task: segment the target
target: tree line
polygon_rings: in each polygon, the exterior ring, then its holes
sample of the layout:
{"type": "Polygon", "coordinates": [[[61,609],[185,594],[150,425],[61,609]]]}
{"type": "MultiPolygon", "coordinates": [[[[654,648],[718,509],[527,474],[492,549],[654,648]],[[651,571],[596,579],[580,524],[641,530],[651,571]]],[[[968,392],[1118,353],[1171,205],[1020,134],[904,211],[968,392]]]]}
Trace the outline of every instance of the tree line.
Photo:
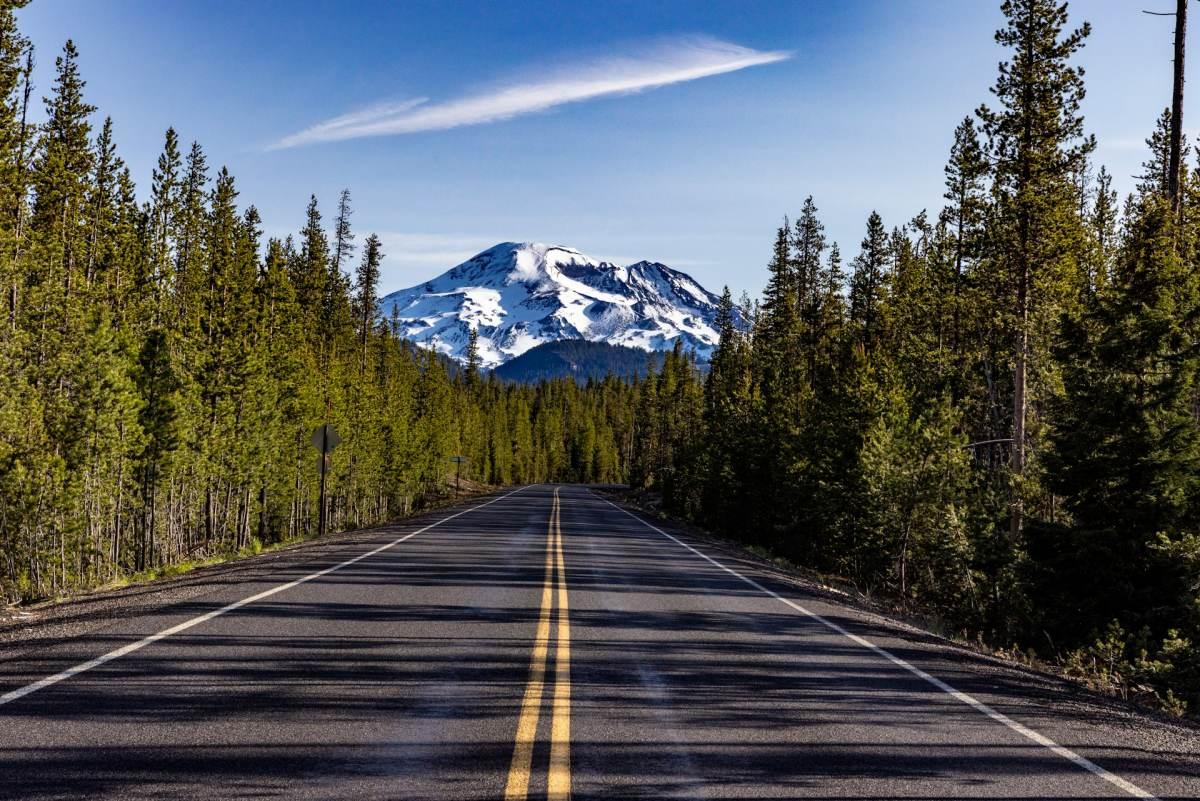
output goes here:
{"type": "Polygon", "coordinates": [[[705,372],[680,347],[651,364],[646,379],[510,383],[411,346],[380,312],[377,289],[385,253],[377,236],[356,240],[350,194],[343,191],[327,224],[314,197],[295,236],[265,241],[254,205],[241,204],[234,178],[169,129],[143,199],[117,149],[112,120],[95,125],[73,44],[59,54],[42,124],[31,124],[33,48],[16,25],[17,1],[0,2],[0,376],[0,596],[13,600],[46,597],[185,562],[309,536],[319,520],[317,455],[308,438],[321,423],[334,423],[344,441],[331,458],[327,512],[332,530],[372,524],[421,507],[447,492],[450,455],[465,455],[464,477],[497,485],[544,481],[625,481],[659,491],[668,510],[939,618],[964,636],[1058,660],[1069,669],[1181,710],[1200,703],[1200,178],[1179,135],[1179,112],[1165,111],[1150,132],[1146,165],[1135,191],[1119,199],[1079,114],[1086,84],[1073,59],[1089,35],[1055,0],[1006,0],[998,42],[1008,50],[989,101],[957,126],[945,170],[944,207],[890,228],[873,212],[853,259],[828,240],[812,197],[776,231],[762,300],[721,298],[720,345],[705,372]]]}
{"type": "Polygon", "coordinates": [[[94,126],[75,45],[68,41],[57,58],[42,125],[30,124],[34,48],[18,29],[15,11],[24,3],[0,5],[0,276],[4,297],[0,362],[0,597],[13,600],[47,597],[148,571],[310,535],[319,521],[318,460],[309,437],[318,425],[332,422],[343,438],[327,474],[330,529],[364,526],[403,514],[446,494],[451,455],[464,455],[463,477],[496,485],[544,481],[615,481],[625,476],[631,451],[631,386],[615,379],[581,387],[567,380],[528,386],[502,383],[471,364],[462,369],[401,339],[396,320],[381,320],[377,291],[384,254],[378,236],[356,241],[349,192],[342,192],[329,225],[312,197],[297,235],[264,241],[258,211],[242,202],[230,171],[210,168],[206,152],[168,129],[144,200],[139,201],[130,169],[119,156],[113,120],[94,126]]]}
{"type": "Polygon", "coordinates": [[[661,490],[668,509],[913,608],[935,612],[952,632],[1059,661],[1066,669],[1180,711],[1200,701],[1200,178],[1168,108],[1148,138],[1149,155],[1135,191],[1121,201],[1105,168],[1093,163],[1094,142],[1082,120],[1083,72],[1072,61],[1090,33],[1087,24],[1071,28],[1065,5],[1049,0],[1006,0],[996,41],[1008,50],[988,102],[957,125],[945,170],[945,206],[890,228],[872,212],[857,254],[847,263],[827,239],[813,198],[775,233],[768,285],[761,301],[722,299],[721,340],[706,376],[668,365],[640,400],[631,469],[633,482],[661,490]],[[753,321],[749,332],[734,324],[739,315],[753,321]]]}

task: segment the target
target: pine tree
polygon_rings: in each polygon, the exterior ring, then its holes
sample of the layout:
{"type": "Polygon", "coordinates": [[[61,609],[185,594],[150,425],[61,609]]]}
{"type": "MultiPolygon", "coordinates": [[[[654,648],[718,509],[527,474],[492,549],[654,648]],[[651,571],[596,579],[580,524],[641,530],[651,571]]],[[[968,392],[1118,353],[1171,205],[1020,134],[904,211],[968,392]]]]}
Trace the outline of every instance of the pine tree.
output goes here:
{"type": "Polygon", "coordinates": [[[802,324],[800,317],[800,288],[792,246],[791,231],[786,219],[777,233],[769,267],[770,276],[754,334],[753,369],[755,400],[753,428],[760,434],[753,446],[756,475],[746,481],[754,493],[774,496],[774,502],[757,496],[751,505],[759,517],[753,524],[772,530],[786,526],[794,504],[791,496],[798,484],[799,455],[796,451],[798,428],[807,398],[806,365],[802,324]]]}
{"type": "MultiPolygon", "coordinates": [[[[1160,115],[1151,134],[1145,141],[1150,154],[1148,159],[1142,164],[1143,172],[1138,178],[1137,191],[1140,196],[1169,196],[1172,116],[1170,108],[1165,108],[1160,115]]],[[[1184,139],[1184,156],[1190,151],[1184,139]]]]}
{"type": "Polygon", "coordinates": [[[92,164],[89,117],[96,109],[83,100],[83,90],[86,84],[80,76],[78,66],[78,52],[73,42],[68,40],[56,62],[56,77],[51,97],[45,98],[47,119],[42,129],[39,157],[35,165],[33,179],[36,196],[32,226],[46,233],[53,249],[52,258],[65,280],[69,282],[79,253],[79,221],[83,213],[86,187],[92,164]]]}
{"type": "Polygon", "coordinates": [[[817,217],[817,208],[810,195],[805,201],[800,215],[795,222],[792,238],[793,275],[797,285],[797,310],[804,334],[803,346],[806,352],[809,372],[813,369],[815,359],[816,337],[820,326],[821,304],[823,297],[821,282],[822,260],[826,244],[823,225],[817,217]]]}
{"type": "Polygon", "coordinates": [[[1117,193],[1112,188],[1112,175],[1102,166],[1097,177],[1097,188],[1094,202],[1088,218],[1094,249],[1089,265],[1087,288],[1094,293],[1102,293],[1108,283],[1118,245],[1117,233],[1119,213],[1117,193]]]}
{"type": "Polygon", "coordinates": [[[85,322],[79,348],[71,354],[72,390],[73,402],[66,416],[66,424],[59,436],[69,483],[78,502],[59,535],[67,542],[67,551],[74,555],[75,566],[59,565],[64,574],[63,587],[78,583],[93,583],[110,575],[98,558],[107,544],[106,530],[121,508],[123,499],[132,486],[132,471],[128,466],[141,435],[137,422],[135,392],[130,376],[130,366],[109,321],[107,310],[100,307],[93,310],[85,322]]]}
{"type": "Polygon", "coordinates": [[[5,194],[3,208],[10,213],[5,215],[5,220],[13,220],[17,198],[12,194],[18,184],[17,171],[23,156],[25,128],[23,117],[24,95],[20,88],[28,80],[32,56],[32,43],[20,32],[15,12],[27,4],[24,0],[10,0],[0,6],[0,184],[5,194]]]}
{"type": "Polygon", "coordinates": [[[26,210],[27,192],[25,169],[28,136],[27,111],[30,95],[33,50],[31,44],[18,28],[15,11],[24,6],[24,2],[11,2],[0,5],[0,221],[0,252],[6,257],[0,261],[0,285],[5,296],[7,330],[0,335],[11,336],[15,333],[21,300],[22,274],[15,258],[6,258],[18,253],[23,218],[26,210]]]}
{"type": "Polygon", "coordinates": [[[881,308],[887,296],[889,278],[888,267],[889,241],[879,213],[873,212],[868,218],[866,235],[862,241],[860,255],[853,261],[853,270],[850,281],[850,320],[857,328],[859,341],[865,349],[870,350],[877,344],[882,334],[881,308]]]}
{"type": "Polygon", "coordinates": [[[942,219],[950,226],[953,237],[953,266],[951,349],[961,357],[963,289],[965,278],[981,254],[988,199],[986,182],[990,168],[973,120],[968,116],[957,126],[949,160],[945,168],[946,191],[943,198],[949,203],[942,213],[942,219]]]}
{"type": "Polygon", "coordinates": [[[80,263],[86,254],[86,199],[93,158],[89,140],[91,128],[88,117],[95,109],[83,100],[84,82],[79,74],[75,45],[69,40],[56,63],[56,78],[51,96],[45,99],[47,120],[43,126],[32,176],[35,197],[30,228],[37,232],[37,253],[31,253],[32,264],[26,278],[29,300],[29,329],[35,333],[35,360],[43,373],[36,380],[55,395],[54,404],[64,412],[68,408],[69,354],[80,349],[84,314],[77,293],[81,282],[80,263]]]}
{"type": "MultiPolygon", "coordinates": [[[[179,446],[177,395],[181,385],[173,364],[166,333],[161,329],[153,329],[148,332],[138,357],[138,368],[135,374],[136,385],[141,399],[138,421],[144,437],[144,443],[138,458],[137,473],[141,496],[142,512],[133,567],[136,571],[145,569],[150,555],[149,550],[157,529],[158,491],[162,477],[167,471],[166,464],[171,455],[179,446]]],[[[113,562],[119,561],[114,553],[113,562]]]]}
{"type": "Polygon", "coordinates": [[[106,243],[113,242],[119,209],[119,182],[124,163],[116,153],[111,118],[106,118],[95,144],[95,155],[93,173],[88,190],[87,203],[88,228],[86,257],[83,271],[85,282],[89,288],[97,281],[97,272],[110,261],[109,254],[102,252],[106,243]]]}
{"type": "Polygon", "coordinates": [[[128,332],[140,331],[149,317],[148,283],[145,279],[149,259],[143,235],[146,227],[146,218],[137,201],[136,190],[129,167],[121,165],[112,194],[113,209],[109,236],[102,238],[98,245],[105,281],[104,300],[113,311],[115,325],[128,332]]]}
{"type": "Polygon", "coordinates": [[[377,235],[371,234],[366,241],[362,258],[356,272],[356,293],[355,304],[357,311],[356,317],[359,330],[360,358],[360,375],[365,368],[369,337],[374,328],[378,310],[378,298],[377,294],[383,256],[381,242],[377,235]]]}
{"type": "MultiPolygon", "coordinates": [[[[152,173],[151,207],[152,243],[151,250],[152,268],[151,279],[155,287],[156,298],[161,298],[168,288],[163,285],[170,279],[173,257],[172,251],[177,233],[176,228],[181,193],[179,184],[182,161],[178,145],[178,136],[173,128],[168,128],[165,134],[164,148],[152,173]]],[[[161,299],[155,304],[160,314],[161,299]]]]}
{"type": "Polygon", "coordinates": [[[744,504],[746,467],[743,451],[746,437],[745,423],[749,409],[749,377],[744,344],[736,323],[737,313],[729,289],[725,287],[720,300],[715,321],[720,337],[717,348],[713,352],[704,386],[705,467],[706,479],[702,504],[706,517],[722,530],[729,531],[735,529],[744,504]]]}
{"type": "Polygon", "coordinates": [[[930,247],[936,235],[923,212],[905,227],[895,229],[890,237],[888,262],[892,265],[889,292],[882,316],[889,322],[884,348],[890,360],[894,363],[910,396],[908,402],[922,406],[957,385],[951,350],[945,346],[945,305],[940,286],[936,247],[930,247]]]}
{"type": "Polygon", "coordinates": [[[917,412],[897,375],[890,369],[871,372],[868,392],[876,408],[864,433],[858,468],[861,473],[862,498],[856,505],[859,526],[854,538],[856,570],[869,585],[887,585],[905,604],[917,596],[951,610],[963,603],[963,592],[969,590],[969,550],[963,518],[967,485],[966,458],[961,437],[955,433],[954,413],[947,403],[934,404],[924,413],[917,412]]]}
{"type": "Polygon", "coordinates": [[[205,461],[204,542],[207,547],[222,547],[231,528],[232,483],[237,477],[235,414],[243,384],[248,355],[244,335],[249,316],[246,309],[251,297],[245,286],[247,277],[254,274],[254,266],[244,264],[247,255],[241,241],[244,230],[236,208],[237,191],[232,176],[223,167],[214,183],[204,237],[207,271],[203,300],[203,315],[200,332],[203,337],[204,366],[200,386],[203,414],[208,428],[199,443],[205,461]],[[219,493],[222,484],[227,484],[229,492],[219,493]]]}
{"type": "Polygon", "coordinates": [[[760,356],[759,379],[770,402],[788,396],[794,388],[795,371],[799,365],[799,288],[791,246],[789,224],[785,218],[784,224],[778,229],[771,259],[768,265],[769,278],[757,323],[756,338],[760,344],[757,352],[760,356]]]}
{"type": "Polygon", "coordinates": [[[189,333],[198,329],[201,314],[200,306],[203,283],[203,229],[207,214],[207,199],[209,195],[207,158],[199,144],[193,142],[189,151],[179,199],[179,219],[176,227],[177,239],[172,287],[176,323],[189,333]]]}
{"type": "Polygon", "coordinates": [[[1047,476],[1055,491],[1063,496],[1074,526],[1067,532],[1047,531],[1037,553],[1043,564],[1052,569],[1053,610],[1069,613],[1070,627],[1049,621],[1059,632],[1085,636],[1117,619],[1131,631],[1148,624],[1159,637],[1189,614],[1183,611],[1195,602],[1194,586],[1159,551],[1161,543],[1179,543],[1198,534],[1197,511],[1200,507],[1200,428],[1194,412],[1200,361],[1194,346],[1200,335],[1200,284],[1194,270],[1179,257],[1174,246],[1176,222],[1166,194],[1151,200],[1131,226],[1108,291],[1067,322],[1060,351],[1066,392],[1057,411],[1047,476]]]}
{"type": "Polygon", "coordinates": [[[472,326],[468,333],[465,364],[465,374],[467,385],[473,390],[477,389],[479,384],[479,374],[480,362],[478,342],[478,330],[472,326]]]}
{"type": "Polygon", "coordinates": [[[31,42],[25,50],[25,60],[22,71],[22,84],[18,133],[17,137],[15,179],[13,188],[16,193],[14,207],[15,228],[14,232],[15,242],[14,252],[19,256],[27,228],[27,221],[29,214],[28,194],[29,171],[28,167],[32,157],[35,125],[29,121],[29,111],[33,93],[32,76],[35,64],[34,47],[31,42]]]}
{"type": "Polygon", "coordinates": [[[847,312],[844,293],[846,278],[843,270],[840,246],[835,242],[830,247],[825,269],[822,274],[823,293],[822,306],[822,330],[823,338],[826,342],[836,338],[837,330],[847,312]]]}
{"type": "Polygon", "coordinates": [[[338,210],[334,228],[333,266],[335,270],[340,270],[342,263],[353,256],[355,236],[352,231],[350,220],[353,210],[351,206],[350,189],[343,189],[339,197],[338,210]]]}
{"type": "Polygon", "coordinates": [[[291,279],[296,291],[298,306],[307,314],[311,315],[312,335],[319,337],[325,333],[322,321],[330,262],[328,241],[322,226],[322,219],[315,194],[310,199],[307,209],[305,226],[301,233],[300,251],[293,265],[291,279]]]}
{"type": "Polygon", "coordinates": [[[1056,317],[1060,302],[1074,294],[1072,284],[1079,284],[1080,235],[1072,176],[1079,173],[1095,144],[1092,138],[1084,136],[1080,108],[1085,92],[1081,70],[1070,63],[1091,31],[1087,23],[1066,34],[1067,8],[1054,0],[1006,0],[1001,7],[1008,24],[996,33],[997,44],[1012,50],[1011,60],[1002,64],[993,92],[1001,106],[995,111],[984,106],[978,111],[993,147],[998,220],[989,235],[993,238],[1001,270],[1013,290],[1010,316],[1013,333],[1013,425],[1011,469],[1015,479],[1010,516],[1010,533],[1015,540],[1023,524],[1025,487],[1021,484],[1027,461],[1031,369],[1040,371],[1047,346],[1041,333],[1043,319],[1056,317]]]}

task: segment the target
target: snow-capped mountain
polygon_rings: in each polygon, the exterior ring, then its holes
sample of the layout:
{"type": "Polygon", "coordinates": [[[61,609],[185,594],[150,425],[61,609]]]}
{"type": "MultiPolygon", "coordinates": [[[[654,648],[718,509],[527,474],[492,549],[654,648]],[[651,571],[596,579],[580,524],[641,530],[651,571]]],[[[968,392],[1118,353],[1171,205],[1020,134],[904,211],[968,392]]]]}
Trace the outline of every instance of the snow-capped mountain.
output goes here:
{"type": "Polygon", "coordinates": [[[706,360],[720,339],[715,326],[718,298],[685,274],[659,263],[643,261],[623,266],[591,258],[571,248],[534,243],[505,243],[498,244],[426,283],[387,295],[381,302],[381,314],[386,320],[396,313],[403,336],[459,360],[464,360],[470,328],[477,329],[480,360],[484,366],[496,366],[544,342],[567,339],[583,339],[654,350],[669,350],[678,339],[706,360]]]}

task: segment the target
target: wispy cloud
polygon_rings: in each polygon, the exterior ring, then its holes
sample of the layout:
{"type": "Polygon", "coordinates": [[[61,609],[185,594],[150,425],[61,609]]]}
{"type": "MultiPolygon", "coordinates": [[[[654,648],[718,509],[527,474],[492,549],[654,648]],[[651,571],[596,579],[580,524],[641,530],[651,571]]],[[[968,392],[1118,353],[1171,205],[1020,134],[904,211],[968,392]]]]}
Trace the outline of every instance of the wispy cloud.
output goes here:
{"type": "Polygon", "coordinates": [[[512,82],[445,101],[433,102],[426,98],[378,104],[335,117],[283,138],[268,148],[274,150],[330,141],[441,130],[501,121],[563,105],[607,96],[634,93],[784,60],[792,55],[785,51],[760,51],[704,36],[660,40],[632,51],[616,53],[566,67],[554,68],[535,79],[512,82]]]}

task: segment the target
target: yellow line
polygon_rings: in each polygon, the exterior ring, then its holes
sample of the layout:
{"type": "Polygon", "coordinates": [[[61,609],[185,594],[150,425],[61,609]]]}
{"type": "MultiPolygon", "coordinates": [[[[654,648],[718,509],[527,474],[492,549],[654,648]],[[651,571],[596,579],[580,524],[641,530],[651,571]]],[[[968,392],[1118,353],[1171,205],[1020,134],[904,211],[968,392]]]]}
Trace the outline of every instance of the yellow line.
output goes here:
{"type": "Polygon", "coordinates": [[[556,490],[548,528],[543,587],[539,617],[530,664],[529,676],[522,703],[505,793],[505,801],[522,801],[527,797],[533,750],[543,693],[545,667],[550,636],[552,602],[554,522],[559,502],[556,490]]]}
{"type": "MultiPolygon", "coordinates": [[[[548,801],[558,801],[571,798],[570,742],[571,681],[570,676],[570,634],[567,580],[563,553],[560,514],[560,505],[556,503],[553,512],[557,569],[558,615],[557,648],[555,658],[555,684],[551,733],[551,747],[547,791],[548,801]]],[[[558,489],[555,494],[557,502],[558,489]]]]}

